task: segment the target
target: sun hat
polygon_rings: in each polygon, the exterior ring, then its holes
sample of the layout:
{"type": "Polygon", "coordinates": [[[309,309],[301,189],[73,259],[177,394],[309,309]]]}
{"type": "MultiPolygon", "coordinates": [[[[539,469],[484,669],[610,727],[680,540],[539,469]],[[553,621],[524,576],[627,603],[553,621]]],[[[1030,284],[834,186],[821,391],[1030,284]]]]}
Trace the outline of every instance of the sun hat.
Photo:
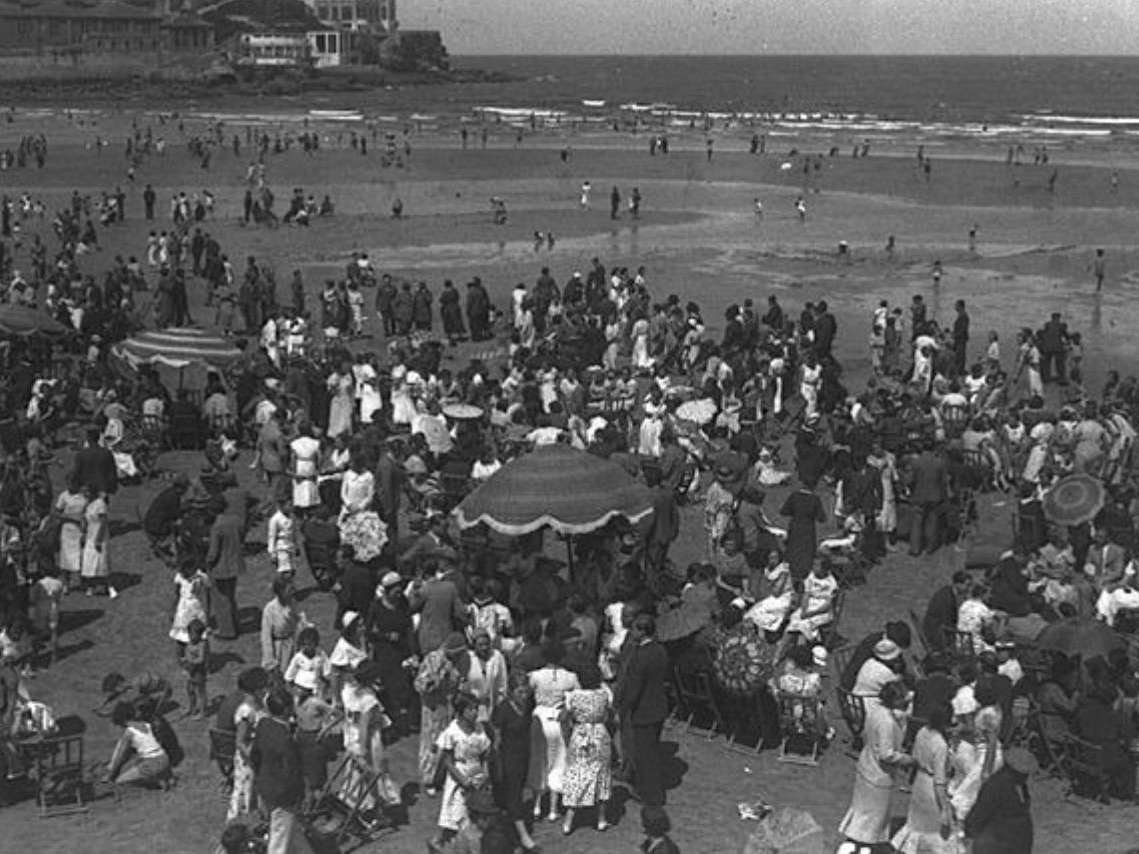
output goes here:
{"type": "Polygon", "coordinates": [[[394,586],[398,586],[403,583],[403,578],[398,572],[390,570],[383,575],[380,582],[381,587],[385,589],[394,586]]]}
{"type": "Polygon", "coordinates": [[[347,630],[355,621],[359,619],[360,614],[355,611],[345,611],[341,618],[341,625],[342,629],[347,630]]]}

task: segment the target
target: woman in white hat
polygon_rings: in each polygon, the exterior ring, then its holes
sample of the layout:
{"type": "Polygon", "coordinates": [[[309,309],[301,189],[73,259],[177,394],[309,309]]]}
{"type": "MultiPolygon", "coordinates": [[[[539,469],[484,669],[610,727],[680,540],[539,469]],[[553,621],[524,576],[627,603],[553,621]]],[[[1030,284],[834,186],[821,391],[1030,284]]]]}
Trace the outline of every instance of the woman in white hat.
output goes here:
{"type": "Polygon", "coordinates": [[[898,682],[891,682],[882,688],[877,703],[867,705],[863,748],[858,762],[851,804],[838,829],[840,834],[852,841],[868,845],[877,845],[888,841],[891,799],[895,771],[913,766],[914,760],[901,748],[905,727],[905,712],[908,702],[904,686],[898,682]]]}

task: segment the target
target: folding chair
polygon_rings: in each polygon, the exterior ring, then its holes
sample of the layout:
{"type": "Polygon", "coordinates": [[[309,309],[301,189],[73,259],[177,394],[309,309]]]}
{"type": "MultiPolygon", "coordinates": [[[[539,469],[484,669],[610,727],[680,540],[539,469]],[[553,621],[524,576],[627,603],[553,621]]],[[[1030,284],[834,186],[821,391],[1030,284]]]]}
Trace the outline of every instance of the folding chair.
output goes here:
{"type": "Polygon", "coordinates": [[[830,650],[836,646],[837,642],[841,639],[838,630],[845,604],[846,591],[840,588],[835,594],[833,604],[833,620],[819,627],[819,633],[822,644],[826,649],[830,650]]]}
{"type": "Polygon", "coordinates": [[[728,728],[713,692],[712,682],[707,672],[700,671],[686,675],[679,666],[673,670],[673,679],[678,701],[673,713],[678,723],[683,723],[685,733],[694,729],[706,732],[709,741],[719,732],[726,733],[728,728]],[[692,723],[699,718],[709,721],[708,727],[697,726],[692,723]]]}
{"type": "Polygon", "coordinates": [[[911,609],[909,612],[910,623],[914,633],[921,643],[927,657],[936,651],[925,634],[923,627],[923,621],[920,619],[915,611],[911,609]]]}
{"type": "Polygon", "coordinates": [[[942,631],[946,649],[956,658],[971,658],[975,656],[974,638],[972,633],[958,630],[953,626],[944,626],[942,631]]]}
{"type": "Polygon", "coordinates": [[[780,713],[781,740],[777,761],[786,763],[813,766],[817,765],[822,737],[818,731],[817,723],[820,715],[821,701],[818,696],[807,696],[778,692],[777,697],[780,713]]]}
{"type": "Polygon", "coordinates": [[[863,744],[862,736],[865,725],[866,713],[864,699],[837,685],[836,690],[841,714],[850,733],[852,748],[856,751],[860,751],[863,744]]]}
{"type": "Polygon", "coordinates": [[[372,771],[355,755],[346,753],[329,775],[324,787],[318,792],[312,809],[306,812],[304,818],[322,833],[334,835],[337,850],[345,850],[340,847],[347,838],[352,837],[358,846],[371,842],[384,830],[391,830],[391,825],[383,815],[383,808],[377,797],[379,772],[372,771]],[[368,819],[364,814],[374,810],[376,818],[368,819]]]}
{"type": "Polygon", "coordinates": [[[29,762],[36,785],[36,795],[40,819],[89,811],[84,799],[86,783],[84,776],[84,736],[80,733],[39,737],[20,745],[21,752],[29,762]]]}

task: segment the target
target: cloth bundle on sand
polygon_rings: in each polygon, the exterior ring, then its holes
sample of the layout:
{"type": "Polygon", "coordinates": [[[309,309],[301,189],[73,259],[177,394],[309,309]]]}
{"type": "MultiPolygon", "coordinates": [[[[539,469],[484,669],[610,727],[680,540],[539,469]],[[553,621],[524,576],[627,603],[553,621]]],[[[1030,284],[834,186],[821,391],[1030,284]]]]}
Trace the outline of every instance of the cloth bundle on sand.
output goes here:
{"type": "Polygon", "coordinates": [[[786,807],[766,816],[751,834],[746,842],[743,854],[826,854],[824,830],[807,811],[786,807]]]}

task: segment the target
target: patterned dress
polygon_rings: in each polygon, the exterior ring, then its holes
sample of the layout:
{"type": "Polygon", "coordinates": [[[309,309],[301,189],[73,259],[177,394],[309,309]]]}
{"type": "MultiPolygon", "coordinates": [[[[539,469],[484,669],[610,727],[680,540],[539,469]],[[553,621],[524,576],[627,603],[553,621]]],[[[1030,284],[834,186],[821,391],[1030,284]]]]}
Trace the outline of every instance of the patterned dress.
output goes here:
{"type": "Polygon", "coordinates": [[[589,690],[574,690],[565,695],[565,709],[572,716],[573,728],[568,747],[568,759],[564,782],[563,801],[566,807],[573,808],[592,806],[609,800],[611,785],[611,738],[605,723],[611,701],[609,691],[604,688],[589,690]]]}
{"type": "Polygon", "coordinates": [[[253,735],[265,712],[247,698],[239,706],[234,716],[235,725],[240,733],[242,723],[245,722],[246,744],[238,744],[234,755],[233,786],[226,818],[227,822],[243,815],[255,812],[257,808],[257,799],[254,787],[254,771],[245,758],[242,748],[252,744],[253,735]]]}
{"type": "Polygon", "coordinates": [[[453,694],[460,689],[462,680],[458,671],[442,649],[438,649],[424,656],[416,676],[414,686],[421,699],[420,741],[418,755],[420,780],[424,787],[431,787],[439,761],[438,740],[452,718],[450,700],[453,694]]]}

